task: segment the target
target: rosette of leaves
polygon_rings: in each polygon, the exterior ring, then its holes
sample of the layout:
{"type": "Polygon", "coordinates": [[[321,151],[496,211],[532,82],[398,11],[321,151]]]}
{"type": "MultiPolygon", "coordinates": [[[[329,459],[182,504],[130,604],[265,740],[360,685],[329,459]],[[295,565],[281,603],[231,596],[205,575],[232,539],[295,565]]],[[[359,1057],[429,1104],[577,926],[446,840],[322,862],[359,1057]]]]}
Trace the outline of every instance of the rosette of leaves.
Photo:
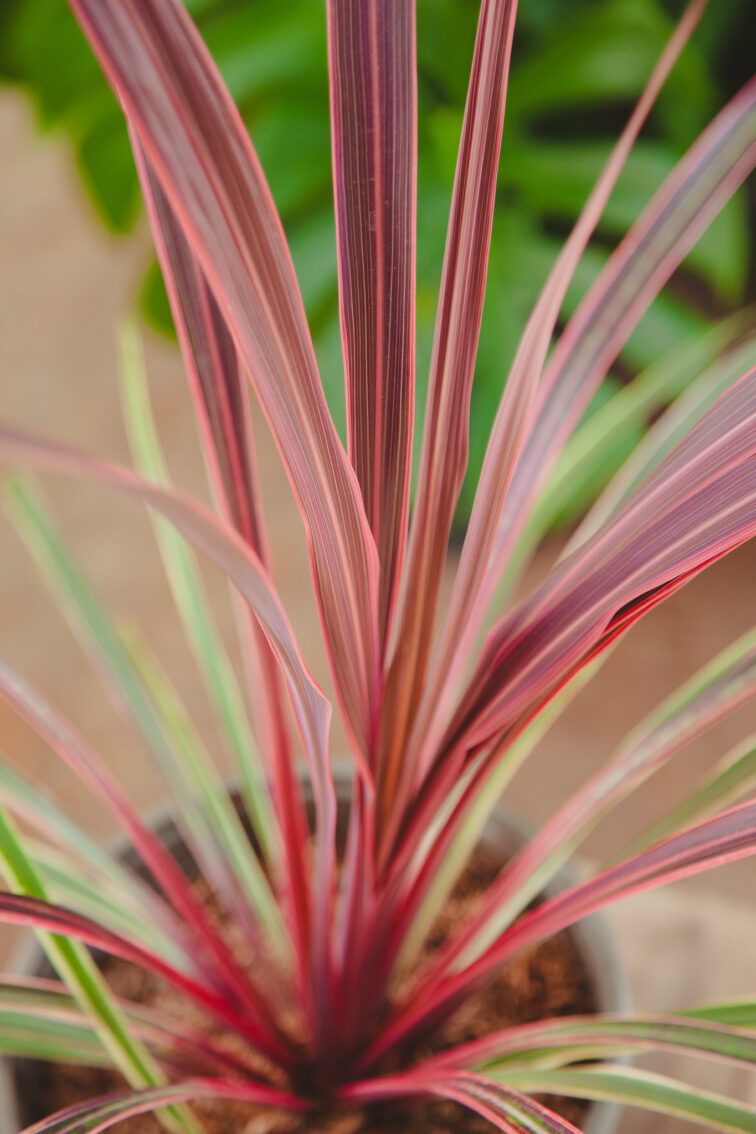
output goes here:
{"type": "Polygon", "coordinates": [[[756,165],[756,79],[749,80],[707,126],[650,200],[550,348],[567,289],[649,111],[704,7],[692,0],[655,66],[527,318],[492,425],[465,539],[446,601],[441,576],[466,464],[470,401],[489,261],[516,2],[482,0],[446,235],[414,508],[409,493],[415,420],[416,26],[412,0],[328,0],[328,46],[338,279],[348,417],[345,449],[329,412],[288,244],[257,154],[220,74],[180,0],[70,0],[122,104],[195,406],[214,507],[170,486],[133,333],[124,342],[124,400],[136,470],[0,424],[0,463],[101,483],[149,507],[174,600],[238,768],[252,845],[187,707],[139,634],[120,632],[29,482],[14,482],[9,503],[38,566],[164,775],[180,835],[227,918],[225,933],[164,843],[135,810],[117,772],[15,665],[0,655],[0,696],[127,832],[154,888],[125,872],[34,782],[0,763],[0,923],[35,928],[57,976],[49,981],[0,978],[0,1043],[6,1051],[119,1067],[129,1087],[75,1103],[27,1128],[24,1134],[102,1134],[127,1119],[158,1110],[166,1129],[201,1134],[197,1100],[234,1100],[284,1116],[291,1130],[311,1131],[318,1116],[371,1118],[386,1103],[451,1100],[508,1134],[580,1134],[542,1100],[546,1094],[613,1099],[731,1133],[756,1131],[756,1109],[684,1081],[609,1062],[625,1053],[685,1051],[752,1070],[756,1064],[756,1005],[752,996],[677,1013],[562,1017],[428,1048],[440,1025],[514,955],[623,897],[756,854],[755,737],[718,757],[672,812],[584,880],[533,904],[599,821],[688,744],[756,694],[756,631],[750,629],[641,722],[490,882],[475,909],[418,967],[419,953],[497,801],[563,707],[639,619],[709,566],[756,536],[756,342],[740,320],[714,326],[695,350],[660,359],[582,426],[584,410],[660,289],[756,165]],[[299,508],[333,692],[330,700],[312,677],[278,593],[251,426],[251,394],[266,416],[299,508]],[[497,603],[526,561],[542,516],[661,391],[672,403],[599,498],[556,563],[523,598],[497,603]],[[112,994],[87,947],[129,960],[173,988],[201,1014],[202,1025],[112,994]],[[207,556],[235,587],[248,699],[216,629],[194,551],[207,556]],[[347,836],[339,858],[330,723],[340,714],[352,767],[347,836]],[[244,964],[233,941],[250,944],[256,962],[244,964]],[[674,400],[687,371],[697,378],[674,400]]]}
{"type": "MultiPolygon", "coordinates": [[[[617,134],[668,37],[674,16],[657,0],[532,0],[522,6],[511,71],[506,150],[500,167],[487,296],[472,399],[469,468],[458,506],[458,520],[468,517],[488,430],[521,329],[564,237],[573,224],[617,134]]],[[[343,366],[340,349],[330,160],[325,6],[315,0],[187,0],[187,5],[220,68],[256,145],[289,239],[315,341],[329,405],[344,436],[343,366]]],[[[117,233],[132,230],[141,210],[137,178],[120,110],[64,0],[5,0],[0,17],[0,71],[32,92],[44,128],[63,128],[73,143],[79,169],[101,219],[117,233]]],[[[450,191],[466,93],[467,69],[475,34],[477,5],[466,0],[420,0],[418,7],[419,122],[417,308],[418,396],[424,401],[450,191]]],[[[737,0],[708,12],[698,42],[688,46],[659,101],[645,136],[637,143],[565,299],[564,316],[569,315],[616,243],[723,100],[710,73],[736,36],[737,0]],[[701,54],[706,43],[713,61],[701,54]]],[[[662,293],[629,341],[588,411],[604,405],[627,379],[669,347],[701,331],[707,316],[742,303],[749,262],[749,235],[744,201],[736,196],[687,259],[685,284],[662,293]]],[[[602,463],[563,497],[548,526],[575,519],[641,437],[648,419],[627,421],[602,463]]],[[[141,300],[151,323],[170,330],[171,317],[157,263],[147,270],[141,300]]]]}

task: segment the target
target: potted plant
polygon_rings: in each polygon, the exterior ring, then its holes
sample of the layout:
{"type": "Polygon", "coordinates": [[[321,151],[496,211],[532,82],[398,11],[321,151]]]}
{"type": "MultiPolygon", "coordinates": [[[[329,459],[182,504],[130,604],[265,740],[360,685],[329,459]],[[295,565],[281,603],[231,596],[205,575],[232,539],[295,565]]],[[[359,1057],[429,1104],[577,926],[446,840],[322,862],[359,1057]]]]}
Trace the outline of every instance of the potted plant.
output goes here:
{"type": "MultiPolygon", "coordinates": [[[[673,25],[661,0],[580,0],[579,4],[537,2],[519,6],[516,49],[508,78],[506,152],[499,169],[486,298],[472,391],[467,471],[456,509],[457,525],[466,520],[508,360],[564,233],[572,226],[626,114],[638,97],[673,25]]],[[[206,0],[191,11],[251,133],[284,226],[309,319],[327,402],[339,424],[344,403],[330,168],[325,5],[303,0],[206,0]]],[[[65,0],[5,0],[0,17],[0,80],[19,85],[34,104],[41,129],[65,136],[96,214],[115,233],[130,231],[142,220],[139,187],[123,115],[65,0]]],[[[416,393],[421,405],[426,393],[436,294],[442,261],[448,196],[464,107],[467,74],[478,12],[468,0],[418,0],[418,135],[416,393]]],[[[737,0],[709,6],[696,43],[689,45],[657,99],[652,130],[638,139],[565,299],[563,315],[570,314],[608,255],[693,138],[739,86],[737,19],[737,0]]],[[[646,316],[652,333],[633,334],[594,398],[600,402],[618,387],[618,374],[636,373],[665,350],[699,338],[713,312],[731,311],[742,303],[752,240],[742,194],[725,208],[685,262],[683,286],[662,289],[646,316]]],[[[159,269],[152,256],[148,273],[140,283],[141,303],[148,323],[170,332],[173,324],[159,269]]],[[[636,442],[643,426],[631,421],[594,479],[606,482],[636,442]]],[[[562,502],[559,525],[572,523],[586,502],[579,490],[562,502]]]]}
{"type": "Polygon", "coordinates": [[[139,635],[114,628],[60,541],[34,489],[20,481],[10,490],[18,522],[169,777],[181,841],[174,849],[134,811],[114,776],[73,727],[6,660],[0,660],[0,693],[117,817],[153,886],[89,842],[35,785],[3,768],[0,858],[10,891],[0,896],[0,921],[35,928],[56,976],[9,976],[1,985],[0,1032],[5,1050],[118,1068],[130,1086],[68,1103],[27,1130],[88,1134],[151,1114],[167,1129],[199,1132],[209,1114],[217,1131],[438,1128],[575,1131],[582,1120],[563,1099],[608,1099],[683,1115],[716,1129],[754,1131],[754,1108],[613,1060],[631,1052],[682,1049],[750,1065],[756,1058],[756,1004],[715,1005],[669,1018],[547,1006],[544,1019],[507,1020],[508,992],[491,993],[523,954],[619,897],[756,852],[756,802],[745,799],[755,763],[750,747],[734,753],[640,846],[587,880],[553,891],[552,880],[598,819],[695,736],[750,696],[756,680],[756,637],[749,632],[662,706],[534,837],[493,863],[480,836],[505,787],[561,707],[639,617],[756,532],[756,372],[732,325],[717,333],[726,352],[657,425],[585,519],[553,571],[477,640],[498,590],[511,587],[543,519],[543,499],[612,444],[612,416],[638,412],[659,374],[648,376],[601,422],[563,446],[643,309],[756,161],[756,81],[749,84],[718,116],[662,186],[549,351],[567,285],[652,102],[704,6],[696,0],[688,7],[527,321],[495,420],[450,599],[434,639],[442,564],[465,467],[468,409],[483,298],[515,12],[513,0],[483,0],[452,201],[417,485],[410,517],[414,344],[415,125],[414,10],[409,0],[328,0],[329,59],[341,316],[348,405],[348,453],[342,448],[327,409],[285,240],[253,146],[180,0],[72,0],[72,5],[122,103],[195,400],[216,506],[214,512],[167,485],[132,333],[124,337],[125,400],[139,473],[2,426],[0,456],[6,464],[95,479],[149,505],[179,609],[239,762],[238,807],[224,789],[173,688],[139,635]],[[352,764],[348,794],[337,796],[328,738],[331,705],[309,674],[271,577],[246,398],[250,383],[273,431],[305,522],[315,592],[352,764]],[[197,565],[185,541],[215,562],[233,582],[251,681],[257,749],[246,728],[240,692],[204,605],[197,565]],[[127,964],[124,986],[106,981],[87,949],[127,964]],[[43,847],[16,827],[15,812],[48,837],[43,847]]]}

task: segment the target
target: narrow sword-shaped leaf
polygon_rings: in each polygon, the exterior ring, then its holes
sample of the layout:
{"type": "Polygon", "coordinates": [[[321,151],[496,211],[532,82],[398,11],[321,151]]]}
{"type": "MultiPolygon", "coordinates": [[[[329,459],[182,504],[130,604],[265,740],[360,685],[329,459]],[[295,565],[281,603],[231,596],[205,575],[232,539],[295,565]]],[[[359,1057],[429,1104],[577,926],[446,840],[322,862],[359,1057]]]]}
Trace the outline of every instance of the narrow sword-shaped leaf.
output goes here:
{"type": "Polygon", "coordinates": [[[659,464],[700,418],[711,405],[732,383],[739,375],[756,364],[756,340],[751,338],[716,362],[687,387],[680,396],[649,430],[582,521],[564,552],[567,553],[590,537],[659,464]]]}
{"type": "Polygon", "coordinates": [[[431,1094],[452,1099],[485,1118],[498,1128],[505,1131],[555,1134],[580,1134],[578,1128],[540,1103],[515,1090],[505,1087],[482,1074],[447,1074],[435,1081],[429,1080],[427,1088],[431,1094]]]}
{"type": "MultiPolygon", "coordinates": [[[[168,1015],[134,1002],[117,998],[117,1003],[135,1034],[160,1053],[174,1052],[177,1058],[190,1062],[196,1067],[212,1068],[222,1074],[248,1075],[251,1069],[245,1062],[221,1047],[211,1036],[195,1032],[188,1034],[181,1024],[168,1015]]],[[[3,1028],[11,1016],[53,1025],[57,1022],[74,1024],[82,1030],[88,1028],[101,1056],[108,1058],[100,1042],[93,1034],[91,1024],[63,983],[55,979],[20,976],[6,976],[0,983],[0,1018],[3,1028]]]]}
{"type": "Polygon", "coordinates": [[[47,840],[70,860],[84,864],[99,880],[99,886],[124,907],[139,915],[141,920],[149,923],[153,931],[161,936],[167,951],[178,950],[186,956],[186,929],[151,886],[147,885],[141,877],[123,865],[50,800],[39,788],[5,763],[0,762],[0,801],[6,809],[47,840]]]}
{"type": "Polygon", "coordinates": [[[306,1110],[305,1104],[296,1096],[261,1083],[247,1082],[233,1082],[220,1079],[199,1078],[154,1089],[106,1096],[70,1107],[26,1128],[21,1134],[98,1134],[127,1119],[153,1112],[164,1106],[206,1099],[226,1099],[294,1111],[306,1110]]]}
{"type": "Polygon", "coordinates": [[[510,946],[519,949],[524,941],[551,935],[556,929],[565,927],[589,912],[619,898],[752,854],[756,851],[756,803],[746,803],[702,822],[696,826],[665,840],[540,906],[534,911],[525,914],[493,944],[480,960],[469,967],[468,976],[479,966],[487,968],[496,955],[497,961],[510,952],[510,946]]]}
{"type": "Polygon", "coordinates": [[[380,559],[380,631],[385,641],[397,590],[407,533],[414,402],[417,97],[415,4],[410,0],[368,0],[356,5],[347,0],[331,0],[327,3],[332,144],[342,338],[346,381],[349,454],[359,482],[380,559]]]}
{"type": "MultiPolygon", "coordinates": [[[[164,1078],[157,1063],[144,1045],[133,1033],[92,959],[81,944],[66,937],[40,932],[39,941],[48,959],[74,995],[79,1005],[91,1021],[101,1042],[132,1086],[151,1086],[164,1084],[164,1078]]],[[[19,893],[43,901],[48,900],[44,883],[26,854],[22,843],[7,813],[0,807],[0,866],[7,881],[19,893]]],[[[199,1134],[199,1127],[189,1114],[173,1113],[173,1123],[191,1134],[199,1134]]]]}
{"type": "MultiPolygon", "coordinates": [[[[151,220],[154,236],[192,394],[211,485],[218,508],[247,541],[263,562],[269,567],[269,549],[263,513],[246,379],[242,372],[234,344],[200,266],[185,239],[179,222],[148,163],[137,137],[132,134],[131,140],[144,197],[151,220]]],[[[127,331],[129,350],[133,354],[134,328],[127,331]]]]}
{"type": "Polygon", "coordinates": [[[280,222],[249,136],[212,60],[180,0],[150,0],[126,7],[118,0],[71,0],[71,4],[122,104],[130,124],[200,266],[270,421],[308,528],[308,540],[319,603],[335,681],[356,752],[365,754],[373,745],[379,688],[377,608],[378,560],[355,478],[326,407],[301,299],[280,222]]]}
{"type": "Polygon", "coordinates": [[[422,1067],[411,1071],[348,1084],[340,1092],[342,1099],[371,1102],[413,1097],[437,1097],[450,1099],[484,1117],[498,1128],[512,1134],[534,1134],[545,1131],[549,1134],[581,1134],[574,1126],[541,1104],[517,1091],[503,1087],[495,1080],[455,1067],[447,1069],[443,1075],[433,1073],[435,1069],[422,1067]]]}
{"type": "Polygon", "coordinates": [[[539,411],[515,473],[500,524],[487,585],[482,589],[480,617],[533,502],[550,471],[560,447],[641,315],[706,227],[754,167],[756,160],[756,83],[754,79],[724,108],[672,172],[607,264],[564,331],[548,363],[539,392],[539,411]]]}
{"type": "MultiPolygon", "coordinates": [[[[489,943],[549,882],[602,815],[661,767],[684,745],[746,701],[756,689],[756,632],[751,631],[723,652],[634,729],[610,761],[554,815],[504,869],[487,892],[485,900],[473,918],[443,952],[434,973],[442,972],[465,952],[468,957],[489,943]]],[[[458,847],[460,838],[467,830],[466,854],[473,845],[473,832],[482,828],[469,806],[467,818],[451,847],[458,847]]],[[[438,849],[448,832],[443,829],[424,870],[433,878],[438,849]]],[[[680,829],[681,822],[659,831],[659,837],[680,829]]],[[[528,737],[527,730],[515,745],[515,751],[528,737]]],[[[422,894],[423,873],[415,884],[422,894]]],[[[737,764],[732,778],[739,782],[737,764]]],[[[733,782],[725,775],[722,787],[733,782]]],[[[508,753],[501,766],[507,770],[508,753]]],[[[688,818],[695,819],[700,812],[694,811],[688,818]]],[[[731,802],[723,792],[721,802],[731,802]]]]}
{"type": "Polygon", "coordinates": [[[0,1012],[0,1051],[4,1056],[80,1064],[92,1067],[112,1067],[112,1058],[103,1047],[92,1027],[60,1021],[49,1021],[19,1014],[14,1017],[0,1012]]]}
{"type": "Polygon", "coordinates": [[[612,1100],[658,1113],[674,1115],[714,1129],[752,1134],[756,1131],[756,1110],[707,1091],[698,1086],[694,1088],[651,1072],[628,1068],[617,1067],[610,1070],[602,1068],[509,1071],[498,1075],[496,1079],[511,1088],[535,1092],[546,1091],[581,1098],[612,1100]]]}
{"type": "MultiPolygon", "coordinates": [[[[306,669],[295,638],[268,575],[251,549],[236,532],[191,498],[144,481],[129,470],[80,453],[72,449],[0,427],[0,460],[102,482],[137,498],[169,520],[196,549],[204,551],[232,581],[260,621],[286,678],[311,775],[316,805],[317,880],[317,918],[312,941],[312,958],[318,973],[321,999],[327,978],[335,854],[336,803],[328,755],[330,705],[306,669]]],[[[213,938],[208,944],[221,949],[221,943],[213,938]]]]}
{"type": "Polygon", "coordinates": [[[465,946],[468,950],[484,948],[545,886],[603,815],[670,760],[687,743],[743,704],[756,693],[756,631],[750,631],[720,654],[635,728],[608,762],[601,767],[589,781],[578,789],[503,870],[490,888],[480,911],[468,924],[454,951],[458,957],[465,946]]]}
{"type": "Polygon", "coordinates": [[[733,372],[733,378],[756,363],[756,344],[753,339],[736,350],[732,350],[753,325],[754,311],[747,310],[728,317],[691,343],[674,346],[627,384],[579,426],[559,456],[552,474],[539,497],[501,578],[496,602],[511,594],[534,550],[550,528],[559,521],[576,497],[585,497],[595,479],[595,470],[608,467],[624,444],[623,439],[636,428],[645,428],[651,416],[678,397],[706,371],[716,366],[718,358],[726,354],[731,357],[742,349],[744,364],[733,372]]]}
{"type": "Polygon", "coordinates": [[[715,1057],[734,1062],[756,1064],[756,1035],[742,1027],[734,1027],[715,1019],[687,1019],[683,1016],[661,1016],[638,1014],[631,1017],[604,1015],[548,1019],[509,1028],[448,1049],[419,1066],[418,1072],[452,1070],[462,1067],[484,1068],[488,1075],[521,1059],[532,1060],[533,1053],[541,1051],[550,1058],[555,1052],[565,1063],[583,1056],[571,1054],[572,1047],[579,1052],[589,1048],[601,1049],[604,1058],[611,1058],[617,1049],[668,1050],[715,1057]]]}
{"type": "Polygon", "coordinates": [[[405,744],[421,692],[448,536],[467,462],[469,403],[482,313],[507,84],[517,0],[484,0],[481,9],[457,164],[437,315],[417,491],[392,649],[383,719],[390,723],[381,739],[380,799],[383,819],[401,809],[396,786],[406,790],[405,744]]]}
{"type": "Polygon", "coordinates": [[[330,707],[304,666],[290,626],[266,572],[255,555],[239,536],[192,498],[143,480],[127,469],[52,442],[5,428],[0,428],[0,461],[101,482],[139,499],[170,521],[194,547],[205,552],[231,580],[250,605],[263,625],[289,681],[300,727],[316,785],[324,786],[327,778],[327,735],[330,707]]]}
{"type": "Polygon", "coordinates": [[[40,899],[8,893],[0,893],[0,924],[17,925],[53,934],[75,942],[80,942],[100,951],[133,963],[163,980],[234,1031],[251,1038],[257,1047],[285,1064],[289,1062],[289,1052],[284,1048],[277,1050],[262,1037],[258,1035],[246,1009],[239,1010],[226,998],[209,986],[169,964],[156,954],[75,912],[40,899]]]}
{"type": "Polygon", "coordinates": [[[539,588],[492,631],[441,750],[413,806],[413,814],[402,837],[402,855],[413,852],[423,831],[423,815],[434,814],[463,765],[487,748],[489,757],[479,774],[490,773],[508,738],[513,741],[526,725],[579,670],[617,640],[632,623],[710,563],[749,538],[756,529],[756,496],[753,478],[756,455],[756,371],[751,371],[723,395],[607,526],[553,571],[539,588]]]}
{"type": "Polygon", "coordinates": [[[468,991],[494,969],[522,949],[548,937],[611,902],[638,892],[756,853],[756,803],[748,803],[716,816],[633,857],[523,914],[476,960],[459,972],[437,980],[432,974],[414,991],[410,1001],[397,1011],[369,1052],[367,1059],[373,1060],[390,1047],[452,1009],[468,991]]]}
{"type": "MultiPolygon", "coordinates": [[[[665,596],[667,590],[749,538],[756,529],[756,501],[753,488],[753,464],[756,451],[756,370],[752,370],[723,395],[635,494],[614,519],[551,574],[544,584],[513,614],[492,631],[463,703],[472,704],[479,696],[481,727],[473,726],[474,743],[485,743],[507,719],[512,723],[550,673],[570,671],[570,660],[582,653],[581,637],[600,645],[665,596]]],[[[453,736],[468,712],[461,707],[449,731],[453,736]]]]}
{"type": "MultiPolygon", "coordinates": [[[[125,649],[149,691],[166,734],[172,738],[174,748],[180,755],[182,771],[188,782],[194,784],[207,814],[208,829],[220,848],[224,859],[232,867],[233,879],[239,884],[231,890],[237,900],[235,907],[242,923],[250,924],[244,912],[245,900],[256,911],[266,928],[278,957],[284,959],[289,943],[276,902],[229,794],[214,773],[212,760],[174,687],[137,629],[131,627],[121,634],[125,649]]],[[[259,927],[252,918],[253,937],[259,934],[259,927]]]]}
{"type": "MultiPolygon", "coordinates": [[[[265,855],[269,856],[273,850],[269,810],[256,744],[248,724],[243,700],[234,671],[211,616],[199,569],[192,552],[168,524],[157,522],[154,526],[167,577],[184,627],[227,735],[234,755],[251,820],[265,855]]],[[[124,416],[136,470],[149,479],[170,488],[170,480],[156,430],[136,329],[130,325],[123,329],[121,337],[121,387],[124,416]]]]}
{"type": "Polygon", "coordinates": [[[752,1028],[756,1025],[756,1001],[752,998],[744,998],[740,1000],[697,1007],[683,1014],[699,1019],[708,1020],[735,1027],[752,1028]]]}
{"type": "Polygon", "coordinates": [[[419,711],[414,736],[428,754],[433,751],[434,733],[429,724],[449,698],[466,657],[462,647],[473,644],[470,622],[494,550],[496,534],[511,478],[528,430],[542,368],[568,285],[657,95],[702,14],[706,0],[692,0],[658,62],[640,100],[610,156],[548,278],[528,320],[507,380],[488,444],[451,598],[424,692],[424,704],[419,711]]]}
{"type": "MultiPolygon", "coordinates": [[[[122,699],[162,770],[177,810],[178,826],[207,878],[227,893],[241,889],[280,950],[285,937],[271,893],[262,870],[209,758],[201,760],[188,740],[186,728],[179,737],[171,724],[176,718],[155,706],[143,682],[144,675],[136,669],[116,630],[85,577],[60,538],[38,494],[30,486],[17,480],[10,486],[9,497],[15,523],[42,572],[60,599],[60,607],[88,649],[103,667],[118,696],[122,699]],[[228,853],[232,843],[236,851],[232,858],[228,853]]],[[[172,528],[169,533],[179,539],[172,528]]]]}
{"type": "Polygon", "coordinates": [[[700,818],[724,807],[733,804],[756,789],[756,734],[752,734],[728,753],[714,766],[713,773],[703,778],[693,792],[679,805],[668,810],[663,817],[628,847],[622,857],[636,852],[692,824],[700,818]]]}
{"type": "Polygon", "coordinates": [[[265,1050],[280,1054],[286,1051],[274,1028],[261,1016],[262,1007],[253,987],[239,968],[224,938],[218,934],[206,908],[192,889],[186,876],[159,838],[139,817],[111,773],[98,756],[62,717],[15,670],[6,660],[0,657],[0,694],[109,809],[122,825],[151,875],[195,935],[192,959],[218,1001],[226,1004],[235,1000],[245,1008],[245,1031],[265,1050]]]}
{"type": "MultiPolygon", "coordinates": [[[[274,842],[274,826],[255,741],[248,727],[243,700],[232,667],[211,618],[199,569],[190,549],[170,525],[156,519],[154,526],[166,571],[182,621],[231,742],[248,811],[265,855],[283,858],[283,885],[301,971],[305,967],[310,917],[306,859],[301,851],[309,834],[282,696],[280,672],[263,630],[248,608],[243,609],[242,620],[252,619],[248,631],[252,683],[258,691],[253,702],[259,714],[259,734],[265,749],[283,842],[274,842]]],[[[201,385],[218,385],[214,367],[203,357],[231,346],[214,320],[208,329],[201,313],[190,319],[191,305],[205,294],[189,252],[165,198],[153,178],[148,178],[151,202],[166,246],[164,272],[178,293],[174,305],[182,332],[193,341],[184,345],[184,356],[201,385]]],[[[135,334],[127,332],[122,341],[121,383],[126,422],[137,469],[152,480],[169,487],[169,479],[152,412],[144,367],[135,334]]],[[[270,566],[267,543],[260,509],[255,506],[253,481],[235,509],[235,526],[266,568],[270,566]]],[[[222,382],[234,380],[226,377],[227,367],[220,364],[222,382]]],[[[238,442],[249,450],[251,436],[238,442]]]]}
{"type": "MultiPolygon", "coordinates": [[[[461,787],[453,807],[441,815],[437,824],[431,827],[426,857],[415,873],[394,923],[396,958],[389,954],[388,962],[396,965],[397,972],[407,971],[457,881],[463,872],[486,824],[509,783],[564,710],[593,677],[607,655],[596,659],[554,698],[513,743],[509,744],[498,759],[491,761],[493,770],[489,776],[479,776],[474,766],[461,787]]],[[[393,865],[396,870],[402,860],[396,859],[393,865]]]]}
{"type": "MultiPolygon", "coordinates": [[[[539,406],[513,475],[486,575],[469,610],[454,654],[459,661],[446,669],[453,673],[469,654],[492,599],[507,572],[519,540],[563,444],[639,318],[704,229],[752,169],[756,160],[756,79],[742,90],[711,124],[665,182],[613,256],[567,326],[546,367],[539,390],[539,406]]],[[[435,705],[444,705],[446,699],[436,696],[435,705]]]]}
{"type": "Polygon", "coordinates": [[[54,847],[37,841],[27,836],[23,841],[29,860],[44,884],[47,893],[52,901],[73,909],[98,922],[138,941],[179,967],[186,964],[186,959],[177,944],[149,920],[142,909],[135,909],[118,891],[113,895],[95,869],[90,871],[54,847]]]}

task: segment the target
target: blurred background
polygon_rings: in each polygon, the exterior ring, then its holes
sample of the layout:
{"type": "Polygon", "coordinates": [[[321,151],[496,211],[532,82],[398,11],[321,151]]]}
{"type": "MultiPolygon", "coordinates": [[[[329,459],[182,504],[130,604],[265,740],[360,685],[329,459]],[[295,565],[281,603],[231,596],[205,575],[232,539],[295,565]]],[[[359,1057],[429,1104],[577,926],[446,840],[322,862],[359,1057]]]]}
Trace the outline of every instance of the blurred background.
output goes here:
{"type": "MultiPolygon", "coordinates": [[[[137,308],[146,322],[145,347],[156,414],[173,476],[185,488],[206,497],[192,410],[143,216],[124,121],[63,0],[1,0],[0,22],[0,418],[121,461],[128,460],[117,389],[116,326],[137,308]]],[[[457,519],[461,535],[487,435],[518,334],[560,246],[683,7],[672,0],[522,0],[514,51],[484,324],[473,400],[470,471],[457,519]]],[[[330,404],[343,430],[343,401],[331,195],[324,9],[320,0],[187,0],[251,130],[291,242],[330,404]]],[[[510,791],[511,806],[532,821],[543,818],[610,753],[615,742],[665,695],[754,621],[756,547],[747,547],[710,570],[638,626],[562,719],[510,791]]],[[[662,895],[641,897],[612,912],[643,1006],[648,1009],[756,990],[753,964],[755,867],[746,863],[705,875],[662,895]]],[[[753,0],[716,0],[667,84],[606,212],[564,308],[567,318],[617,242],[702,128],[754,71],[753,0]]],[[[165,794],[152,765],[51,602],[4,514],[0,514],[0,621],[3,650],[66,711],[113,765],[140,806],[156,806],[165,794]]],[[[61,527],[108,605],[126,620],[139,621],[213,744],[215,723],[174,614],[146,518],[136,507],[83,484],[48,481],[43,485],[61,527]]],[[[419,0],[418,394],[421,411],[451,185],[478,7],[472,0],[419,0]]],[[[655,358],[691,342],[713,322],[756,298],[756,192],[752,182],[722,212],[641,323],[596,400],[593,410],[655,358]]],[[[329,685],[308,576],[304,532],[271,440],[259,427],[260,457],[279,589],[317,678],[329,685]]],[[[642,830],[756,723],[756,712],[748,706],[686,751],[595,834],[585,850],[595,861],[642,830]]],[[[43,783],[105,840],[114,835],[110,822],[35,738],[0,703],[0,753],[43,783]]],[[[608,460],[558,505],[527,581],[545,571],[575,520],[643,433],[636,422],[608,460]]],[[[207,580],[230,650],[235,650],[231,608],[223,581],[209,572],[207,580]]]]}

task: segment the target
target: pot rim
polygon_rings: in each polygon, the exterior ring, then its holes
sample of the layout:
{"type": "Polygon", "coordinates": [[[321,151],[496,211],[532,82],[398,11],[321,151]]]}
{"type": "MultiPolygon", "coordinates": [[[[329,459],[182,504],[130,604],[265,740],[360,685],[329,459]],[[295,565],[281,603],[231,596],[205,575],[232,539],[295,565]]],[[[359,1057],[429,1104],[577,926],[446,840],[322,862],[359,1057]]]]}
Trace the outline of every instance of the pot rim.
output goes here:
{"type": "MultiPolygon", "coordinates": [[[[605,918],[601,913],[592,913],[569,928],[584,959],[596,992],[600,1012],[627,1014],[632,1008],[630,985],[616,943],[605,918]]],[[[510,850],[528,840],[532,834],[532,826],[499,803],[485,825],[481,837],[481,843],[500,855],[503,849],[510,850]]],[[[20,1059],[0,1056],[0,1129],[21,1133],[16,1070],[20,1059]]],[[[2,971],[12,975],[33,975],[45,957],[32,931],[28,931],[12,952],[2,971]]],[[[600,1100],[592,1102],[582,1129],[584,1134],[614,1134],[624,1107],[619,1103],[600,1100]]],[[[153,830],[165,832],[164,841],[170,846],[180,838],[168,804],[162,803],[148,810],[147,823],[153,830]]],[[[575,884],[577,877],[576,865],[570,859],[543,890],[547,896],[553,896],[575,884]]],[[[336,763],[332,772],[338,801],[342,805],[348,801],[352,777],[343,765],[336,763]]],[[[133,857],[134,851],[127,837],[122,835],[115,840],[112,851],[121,860],[133,857]]],[[[239,794],[238,781],[230,780],[226,786],[231,794],[239,794]]],[[[305,795],[310,803],[309,781],[305,780],[305,795]]],[[[630,1062],[626,1057],[615,1062],[630,1062]]]]}

